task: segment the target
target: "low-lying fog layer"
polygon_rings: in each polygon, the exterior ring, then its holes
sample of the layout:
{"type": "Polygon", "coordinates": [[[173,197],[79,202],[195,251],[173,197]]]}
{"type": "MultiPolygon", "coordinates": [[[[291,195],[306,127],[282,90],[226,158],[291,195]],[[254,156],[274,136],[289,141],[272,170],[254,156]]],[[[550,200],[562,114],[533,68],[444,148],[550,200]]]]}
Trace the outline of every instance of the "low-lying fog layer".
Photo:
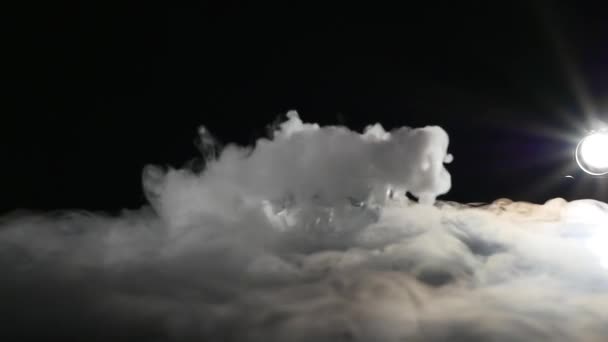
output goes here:
{"type": "MultiPolygon", "coordinates": [[[[502,200],[481,207],[435,200],[450,189],[451,179],[443,164],[451,162],[447,134],[440,127],[402,128],[387,133],[380,125],[369,126],[362,135],[342,127],[323,127],[302,122],[293,111],[269,139],[260,139],[254,147],[226,146],[221,152],[208,154],[203,172],[145,167],[142,181],[151,205],[113,217],[83,212],[46,213],[15,213],[2,218],[0,229],[0,265],[3,276],[0,285],[0,314],[3,324],[0,335],[70,340],[213,341],[604,341],[608,340],[608,205],[592,200],[568,202],[557,198],[542,205],[502,200]]],[[[209,133],[201,128],[203,146],[211,146],[209,133]]]]}

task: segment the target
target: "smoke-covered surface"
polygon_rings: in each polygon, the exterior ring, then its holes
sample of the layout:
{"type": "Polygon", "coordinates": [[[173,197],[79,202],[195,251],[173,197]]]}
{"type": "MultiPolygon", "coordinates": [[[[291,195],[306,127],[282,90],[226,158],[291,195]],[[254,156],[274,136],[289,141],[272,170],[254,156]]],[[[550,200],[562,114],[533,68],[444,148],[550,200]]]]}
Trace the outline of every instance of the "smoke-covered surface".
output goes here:
{"type": "MultiPolygon", "coordinates": [[[[451,182],[443,162],[450,162],[447,134],[440,127],[402,128],[387,133],[380,125],[370,126],[362,135],[342,127],[323,127],[304,123],[292,112],[270,139],[262,139],[252,148],[228,145],[215,159],[211,154],[202,172],[145,167],[143,184],[152,206],[113,217],[83,212],[44,214],[17,212],[2,219],[0,231],[1,299],[2,335],[51,340],[237,341],[605,341],[608,334],[608,231],[608,205],[592,200],[568,202],[558,198],[541,205],[500,199],[489,205],[468,205],[434,200],[449,190],[451,182]],[[418,203],[406,198],[406,191],[420,199],[418,203]]],[[[207,130],[201,130],[205,146],[210,146],[207,130]]]]}

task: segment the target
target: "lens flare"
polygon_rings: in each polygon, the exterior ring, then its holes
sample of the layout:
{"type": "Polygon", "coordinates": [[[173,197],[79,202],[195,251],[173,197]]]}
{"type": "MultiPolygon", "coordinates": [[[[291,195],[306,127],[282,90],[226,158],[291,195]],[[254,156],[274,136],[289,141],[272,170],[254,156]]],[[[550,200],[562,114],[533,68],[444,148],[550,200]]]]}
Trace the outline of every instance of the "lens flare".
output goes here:
{"type": "Polygon", "coordinates": [[[582,139],[579,143],[576,150],[576,160],[581,169],[592,175],[603,175],[608,173],[608,131],[602,131],[600,132],[595,132],[582,139]]]}

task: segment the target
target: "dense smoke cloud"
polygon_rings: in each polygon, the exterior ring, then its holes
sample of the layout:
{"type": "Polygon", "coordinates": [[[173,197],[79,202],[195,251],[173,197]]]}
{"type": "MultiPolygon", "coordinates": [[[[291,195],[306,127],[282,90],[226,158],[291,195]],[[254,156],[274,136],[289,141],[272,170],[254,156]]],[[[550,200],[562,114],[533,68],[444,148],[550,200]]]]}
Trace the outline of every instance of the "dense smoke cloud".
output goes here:
{"type": "MultiPolygon", "coordinates": [[[[450,176],[442,162],[451,160],[451,155],[447,155],[448,135],[440,128],[431,126],[418,129],[402,128],[389,133],[378,124],[367,127],[362,135],[342,127],[320,127],[316,124],[303,123],[295,112],[289,112],[287,121],[281,124],[275,132],[272,140],[260,139],[253,149],[230,145],[223,150],[217,161],[208,163],[206,170],[201,176],[185,170],[171,170],[165,176],[158,168],[148,167],[144,173],[144,185],[160,215],[172,226],[187,224],[190,219],[198,222],[198,218],[226,214],[237,207],[255,206],[266,201],[277,203],[293,202],[297,203],[314,202],[332,206],[348,200],[383,202],[389,189],[402,192],[409,191],[425,203],[432,204],[436,196],[447,192],[451,185],[450,176]]],[[[206,130],[202,130],[202,142],[209,139],[206,130]]]]}
{"type": "MultiPolygon", "coordinates": [[[[379,125],[369,126],[362,135],[342,127],[323,127],[302,122],[293,111],[270,137],[249,148],[230,145],[208,154],[203,172],[145,167],[143,184],[152,206],[113,217],[81,212],[48,214],[16,213],[2,219],[0,231],[0,265],[3,272],[0,312],[4,325],[0,335],[68,340],[221,341],[515,341],[605,341],[608,334],[608,263],[606,223],[608,219],[608,205],[590,200],[567,202],[558,198],[539,205],[502,199],[481,207],[435,200],[450,189],[450,177],[443,164],[450,161],[447,135],[440,127],[403,128],[387,132],[379,125]],[[419,198],[418,202],[408,199],[406,191],[419,198]]],[[[205,151],[214,146],[206,130],[201,130],[205,151]]]]}

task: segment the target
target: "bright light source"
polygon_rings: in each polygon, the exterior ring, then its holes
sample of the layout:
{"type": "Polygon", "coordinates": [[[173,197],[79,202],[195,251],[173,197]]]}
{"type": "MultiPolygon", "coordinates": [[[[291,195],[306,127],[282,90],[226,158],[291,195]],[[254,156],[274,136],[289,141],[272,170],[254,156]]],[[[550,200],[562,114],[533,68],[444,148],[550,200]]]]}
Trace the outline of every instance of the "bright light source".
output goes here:
{"type": "Polygon", "coordinates": [[[586,172],[593,175],[602,175],[608,173],[608,131],[602,131],[590,134],[581,140],[576,149],[576,159],[579,166],[586,172]]]}
{"type": "Polygon", "coordinates": [[[581,144],[581,154],[586,163],[593,167],[600,168],[604,168],[608,167],[608,134],[604,133],[598,133],[591,135],[584,139],[581,144]]]}

